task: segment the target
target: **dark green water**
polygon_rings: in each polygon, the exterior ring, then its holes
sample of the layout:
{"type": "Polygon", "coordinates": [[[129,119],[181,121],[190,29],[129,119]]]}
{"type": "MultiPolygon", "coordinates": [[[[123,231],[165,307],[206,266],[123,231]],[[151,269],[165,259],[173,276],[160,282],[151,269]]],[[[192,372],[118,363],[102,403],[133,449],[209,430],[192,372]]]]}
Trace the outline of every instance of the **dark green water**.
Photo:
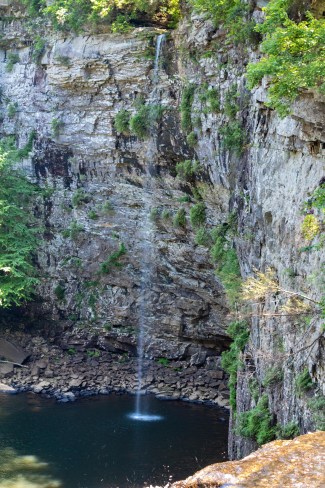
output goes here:
{"type": "MultiPolygon", "coordinates": [[[[18,455],[35,455],[41,461],[48,463],[44,472],[54,479],[61,481],[62,488],[115,488],[142,487],[148,484],[165,484],[171,475],[173,481],[186,477],[207,464],[226,460],[228,418],[224,410],[185,403],[160,401],[152,397],[142,397],[146,411],[164,417],[158,422],[138,422],[127,417],[134,409],[135,397],[113,395],[80,400],[76,403],[62,404],[30,394],[14,396],[0,396],[0,451],[8,447],[13,448],[18,455]]],[[[0,460],[0,481],[8,476],[1,471],[1,457],[0,460]]],[[[39,484],[34,486],[51,486],[39,484]]]]}

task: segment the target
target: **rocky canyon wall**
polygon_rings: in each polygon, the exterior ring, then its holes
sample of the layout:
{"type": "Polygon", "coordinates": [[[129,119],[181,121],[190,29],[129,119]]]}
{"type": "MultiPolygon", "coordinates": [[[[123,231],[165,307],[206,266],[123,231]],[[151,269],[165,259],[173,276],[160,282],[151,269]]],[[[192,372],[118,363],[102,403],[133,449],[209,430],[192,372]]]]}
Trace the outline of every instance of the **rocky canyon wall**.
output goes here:
{"type": "MultiPolygon", "coordinates": [[[[247,90],[244,74],[246,63],[259,57],[257,48],[234,45],[225,41],[224,33],[198,15],[187,16],[175,31],[168,34],[162,49],[158,80],[154,79],[153,57],[158,32],[151,28],[140,28],[123,35],[107,33],[72,36],[50,31],[42,32],[47,44],[39,60],[33,60],[33,38],[21,11],[3,7],[0,47],[0,72],[2,91],[2,136],[14,135],[22,148],[32,131],[36,131],[33,152],[22,164],[24,169],[46,192],[38,200],[35,211],[45,226],[44,238],[37,257],[42,277],[38,301],[28,306],[28,315],[63,327],[77,336],[86,333],[97,337],[103,350],[135,353],[138,324],[145,302],[146,354],[150,358],[191,359],[193,364],[205,364],[207,357],[218,357],[229,343],[226,328],[232,317],[222,285],[216,276],[208,248],[197,243],[197,229],[190,223],[190,211],[199,198],[205,205],[207,231],[233,218],[237,227],[228,240],[236,248],[243,280],[257,270],[272,269],[281,288],[298,292],[318,302],[322,294],[324,251],[308,252],[301,231],[303,204],[324,180],[325,133],[324,128],[324,101],[312,92],[303,94],[293,106],[292,115],[282,119],[266,105],[267,83],[252,92],[247,90]],[[144,139],[118,133],[113,120],[122,109],[135,113],[142,101],[158,104],[164,108],[161,120],[154,122],[151,137],[144,139]],[[180,106],[184,87],[192,89],[190,108],[191,138],[181,126],[180,106]],[[200,165],[194,182],[176,174],[176,165],[185,160],[196,160],[200,165]],[[149,252],[152,265],[151,283],[144,288],[140,286],[145,253],[149,252]],[[226,127],[240,127],[243,150],[238,150],[238,139],[225,144],[226,127]],[[20,56],[10,73],[7,69],[8,53],[13,51],[20,56]],[[178,226],[175,217],[181,208],[185,210],[186,222],[178,226]],[[207,93],[213,89],[218,94],[218,108],[214,107],[207,93]],[[102,272],[105,262],[110,272],[102,272]]],[[[281,293],[274,293],[240,313],[250,323],[250,338],[243,355],[237,382],[237,414],[254,408],[258,397],[266,393],[274,420],[281,426],[294,421],[302,433],[315,428],[315,418],[308,401],[324,387],[324,354],[321,318],[316,314],[308,321],[300,314],[285,314],[280,311],[285,300],[281,293]],[[305,367],[309,370],[314,386],[308,393],[298,393],[296,379],[305,367]],[[265,381],[272,371],[282,373],[270,382],[265,381]]],[[[230,456],[239,458],[256,447],[254,442],[231,433],[230,456]]],[[[254,15],[258,18],[262,13],[257,6],[254,15]]]]}

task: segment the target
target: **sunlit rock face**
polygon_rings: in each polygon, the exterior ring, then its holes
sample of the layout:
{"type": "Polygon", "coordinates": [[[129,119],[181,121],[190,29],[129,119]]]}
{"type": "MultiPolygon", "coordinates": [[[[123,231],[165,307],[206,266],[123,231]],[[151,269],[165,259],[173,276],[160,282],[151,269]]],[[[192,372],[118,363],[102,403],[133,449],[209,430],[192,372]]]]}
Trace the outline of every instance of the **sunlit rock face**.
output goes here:
{"type": "MultiPolygon", "coordinates": [[[[66,334],[58,333],[68,349],[78,343],[108,351],[130,352],[134,355],[141,307],[146,304],[146,356],[176,359],[190,358],[193,364],[207,365],[210,355],[218,355],[224,346],[229,315],[223,290],[215,275],[208,249],[195,243],[195,231],[189,223],[189,211],[194,202],[179,202],[191,193],[190,185],[176,177],[176,163],[195,158],[203,169],[198,179],[206,207],[208,229],[227,220],[232,213],[239,223],[229,245],[235,245],[244,279],[258,269],[272,268],[282,289],[299,291],[317,302],[322,297],[324,248],[311,253],[301,231],[301,210],[310,196],[324,180],[325,128],[324,99],[312,92],[303,93],[292,108],[292,114],[283,119],[264,105],[268,95],[266,83],[252,92],[247,91],[244,73],[247,62],[256,60],[260,55],[254,46],[247,50],[224,41],[224,34],[197,14],[184,19],[167,40],[163,51],[158,87],[158,101],[166,110],[151,142],[117,133],[113,119],[120,109],[136,112],[135,102],[142,98],[148,101],[154,90],[152,52],[157,34],[148,29],[137,29],[126,35],[108,34],[77,36],[46,32],[46,49],[38,64],[33,63],[30,36],[21,20],[3,22],[0,54],[5,61],[5,52],[13,48],[20,55],[10,74],[0,62],[3,99],[17,105],[18,111],[10,118],[4,105],[1,136],[15,134],[21,148],[34,128],[37,134],[31,159],[24,161],[24,169],[43,187],[48,186],[46,197],[38,202],[36,210],[46,229],[45,237],[38,255],[38,264],[44,278],[39,289],[40,301],[29,306],[27,311],[30,316],[53,321],[53,331],[63,324],[66,334]],[[223,146],[222,129],[229,123],[224,107],[233,87],[239,108],[235,118],[242,124],[246,144],[241,156],[223,146]],[[197,143],[193,149],[186,143],[186,134],[181,128],[179,107],[183,89],[188,83],[196,86],[191,113],[197,143]],[[150,244],[152,259],[152,281],[145,291],[139,287],[145,244],[150,244]],[[100,265],[122,244],[127,248],[119,266],[104,275],[99,273],[100,265]],[[209,111],[202,101],[201,87],[215,88],[220,94],[220,110],[209,111]],[[172,218],[182,206],[187,212],[186,228],[176,228],[172,218]],[[154,208],[171,213],[171,218],[147,219],[154,208]],[[74,226],[74,237],[65,233],[74,226]]],[[[315,429],[317,414],[308,405],[313,396],[325,394],[323,320],[318,313],[309,321],[298,315],[279,317],[284,300],[282,295],[275,294],[243,314],[248,320],[251,332],[237,383],[237,414],[256,407],[256,396],[266,392],[274,423],[283,426],[293,421],[303,433],[315,429]],[[314,384],[306,393],[299,394],[295,386],[297,377],[306,367],[314,384]],[[275,367],[281,370],[281,379],[266,386],[267,373],[275,367]]],[[[234,428],[230,438],[230,456],[238,459],[258,447],[255,441],[234,435],[234,428]]],[[[256,14],[260,15],[263,2],[259,2],[256,14]]]]}
{"type": "Polygon", "coordinates": [[[0,450],[0,488],[58,488],[62,486],[60,482],[51,478],[51,477],[46,474],[47,463],[41,462],[36,456],[30,455],[19,455],[11,448],[0,450]]]}
{"type": "MultiPolygon", "coordinates": [[[[15,118],[5,117],[1,129],[2,136],[16,134],[21,147],[33,129],[37,134],[31,159],[24,162],[24,168],[41,186],[49,189],[47,197],[38,203],[36,211],[46,227],[45,239],[38,255],[38,266],[49,279],[43,279],[39,290],[40,302],[30,306],[28,312],[60,325],[76,326],[76,335],[83,327],[102,337],[101,346],[109,350],[135,353],[141,304],[146,303],[145,324],[147,329],[145,351],[149,357],[188,358],[202,351],[214,355],[224,348],[227,309],[223,292],[210,263],[207,249],[194,245],[195,229],[191,228],[188,217],[185,229],[173,226],[173,217],[179,208],[184,207],[188,213],[191,204],[179,202],[189,191],[188,185],[176,178],[175,166],[177,162],[194,157],[193,149],[186,144],[186,135],[180,131],[178,108],[181,83],[175,71],[167,73],[166,66],[171,47],[166,46],[162,56],[158,89],[154,101],[167,109],[152,141],[122,135],[114,128],[114,118],[121,108],[135,113],[138,100],[152,100],[154,87],[152,58],[147,53],[154,53],[157,34],[148,28],[140,28],[125,36],[108,34],[77,36],[46,32],[46,48],[38,64],[31,60],[30,36],[23,20],[3,24],[4,36],[0,49],[2,59],[8,49],[16,49],[20,59],[10,74],[2,62],[0,68],[0,75],[5,97],[18,107],[15,118]],[[144,292],[140,285],[144,256],[149,247],[152,258],[152,282],[144,292]],[[100,274],[100,265],[119,249],[121,242],[125,245],[126,252],[118,267],[112,266],[109,273],[100,274]],[[151,221],[149,214],[155,209],[169,214],[168,218],[151,221]],[[78,191],[84,195],[78,203],[74,198],[78,191]],[[72,225],[77,229],[72,237],[67,235],[72,225]],[[59,298],[58,289],[63,290],[59,298]]],[[[212,206],[207,210],[210,224],[217,223],[219,217],[212,206]]],[[[208,178],[206,195],[215,200],[213,186],[208,178]]]]}
{"type": "Polygon", "coordinates": [[[267,444],[252,454],[239,461],[232,461],[209,466],[183,481],[172,484],[172,488],[207,488],[228,487],[263,488],[267,487],[274,488],[278,487],[291,488],[303,487],[314,488],[322,488],[325,483],[324,465],[325,459],[325,432],[316,432],[301,436],[293,440],[278,440],[267,444]]]}

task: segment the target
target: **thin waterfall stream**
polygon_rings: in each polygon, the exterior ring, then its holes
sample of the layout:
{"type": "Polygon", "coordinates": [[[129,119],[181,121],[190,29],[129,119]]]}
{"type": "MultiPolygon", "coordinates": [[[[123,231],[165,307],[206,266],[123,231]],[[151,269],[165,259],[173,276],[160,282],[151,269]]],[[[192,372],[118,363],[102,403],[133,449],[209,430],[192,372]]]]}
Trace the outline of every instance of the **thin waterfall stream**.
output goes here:
{"type": "MultiPolygon", "coordinates": [[[[157,415],[151,415],[144,409],[142,399],[143,366],[145,335],[148,328],[147,322],[149,312],[146,297],[146,293],[149,289],[152,281],[154,260],[152,239],[153,225],[150,216],[155,190],[154,185],[154,180],[150,173],[150,169],[154,166],[158,150],[157,145],[157,139],[156,126],[150,127],[150,136],[147,142],[145,157],[146,169],[145,183],[143,231],[143,241],[141,261],[141,295],[139,317],[139,326],[137,352],[138,356],[137,378],[138,384],[136,395],[135,412],[130,414],[131,419],[142,421],[155,421],[162,420],[164,417],[157,415]]],[[[153,76],[153,89],[149,98],[151,105],[158,105],[160,96],[158,88],[160,63],[162,48],[166,38],[165,33],[157,36],[153,76]]]]}

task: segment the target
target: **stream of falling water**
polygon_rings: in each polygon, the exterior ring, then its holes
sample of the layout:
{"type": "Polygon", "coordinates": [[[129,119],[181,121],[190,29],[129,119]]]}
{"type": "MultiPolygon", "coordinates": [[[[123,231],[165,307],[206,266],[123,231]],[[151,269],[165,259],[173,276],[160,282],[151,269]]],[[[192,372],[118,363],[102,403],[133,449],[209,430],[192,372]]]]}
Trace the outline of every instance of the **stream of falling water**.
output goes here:
{"type": "MultiPolygon", "coordinates": [[[[138,384],[136,396],[135,412],[129,416],[135,420],[146,421],[155,421],[162,420],[162,417],[158,415],[151,415],[143,409],[141,400],[142,396],[143,367],[145,336],[148,329],[148,323],[149,309],[146,295],[151,286],[154,269],[154,253],[152,240],[153,224],[150,218],[150,211],[153,202],[155,189],[154,186],[154,179],[150,174],[150,168],[153,168],[157,157],[157,136],[155,128],[151,126],[151,132],[147,144],[145,159],[146,167],[146,173],[144,189],[144,211],[142,239],[141,276],[141,293],[139,317],[139,323],[138,344],[137,351],[138,357],[137,376],[138,384]]],[[[155,106],[159,103],[159,92],[158,88],[160,61],[162,48],[166,37],[164,33],[157,37],[153,77],[153,88],[148,101],[155,106]]]]}

